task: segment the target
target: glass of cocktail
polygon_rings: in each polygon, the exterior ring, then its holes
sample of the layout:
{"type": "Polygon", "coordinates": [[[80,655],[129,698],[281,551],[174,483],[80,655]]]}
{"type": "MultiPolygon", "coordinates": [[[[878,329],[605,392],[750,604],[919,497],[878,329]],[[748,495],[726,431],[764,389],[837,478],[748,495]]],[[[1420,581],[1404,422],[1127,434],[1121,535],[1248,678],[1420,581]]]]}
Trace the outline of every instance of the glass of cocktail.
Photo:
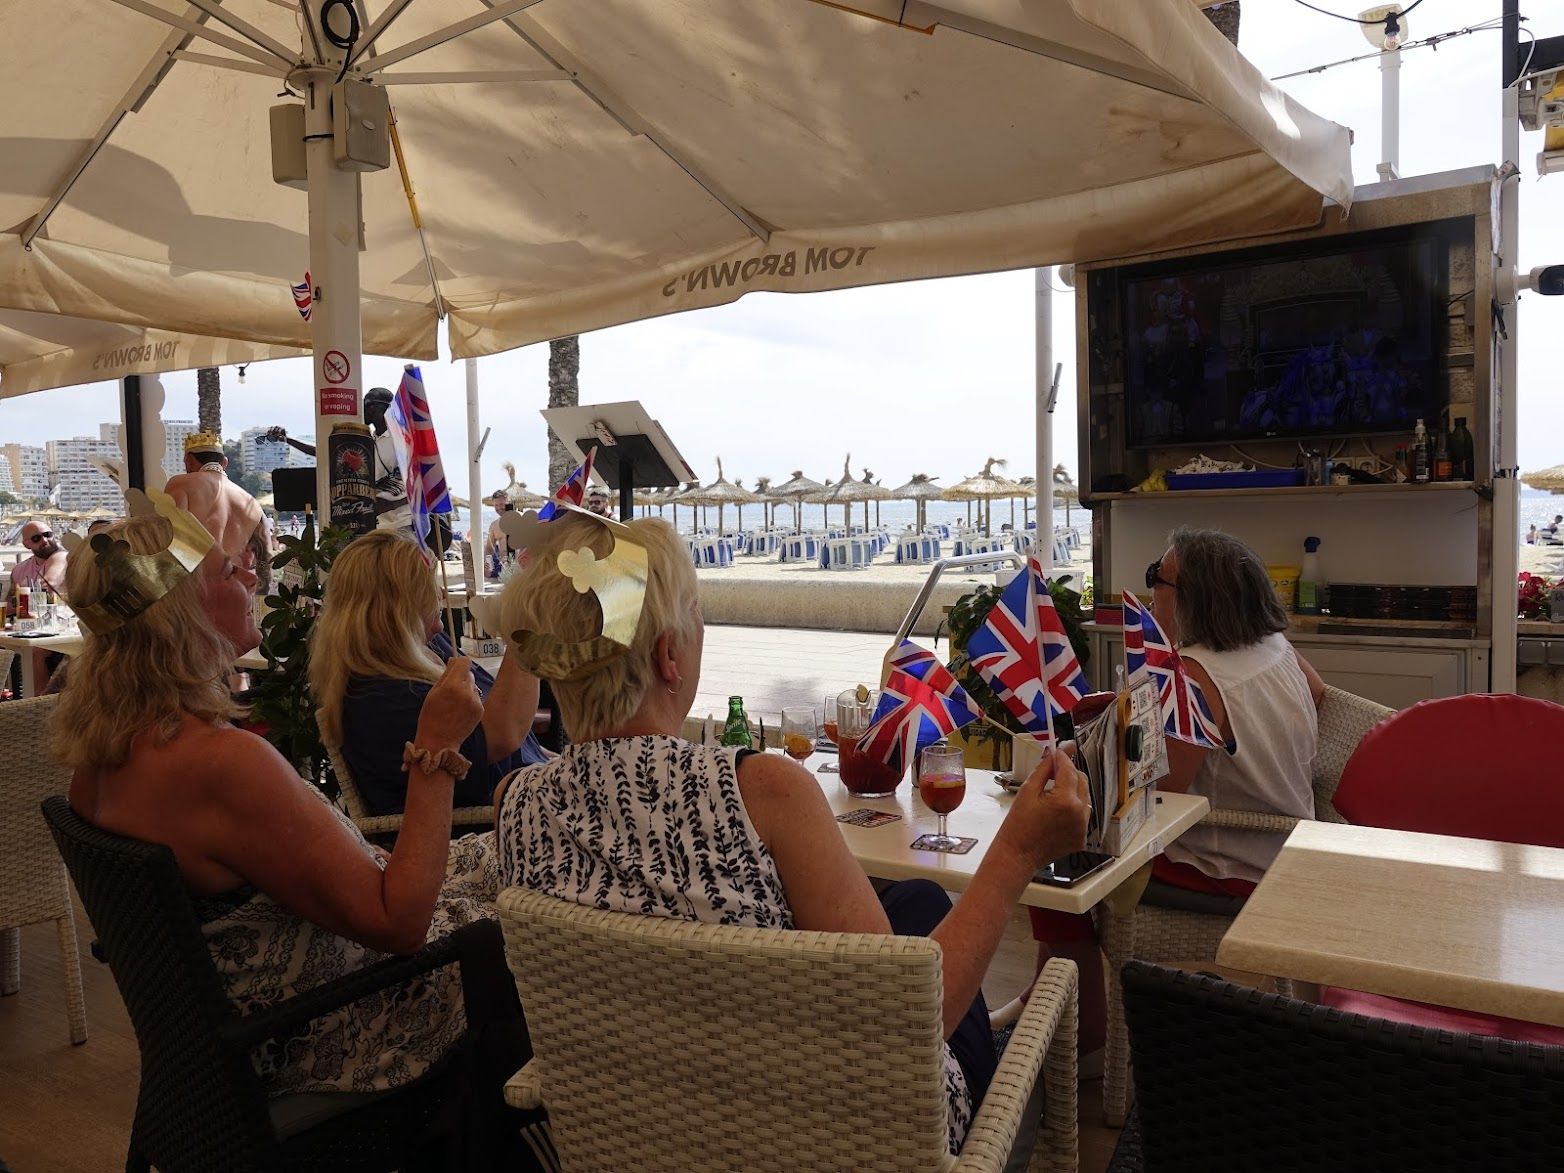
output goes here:
{"type": "Polygon", "coordinates": [[[813,706],[785,706],[782,711],[782,738],[784,751],[788,756],[801,763],[808,759],[815,752],[816,716],[813,706]]]}
{"type": "Polygon", "coordinates": [[[938,815],[939,824],[937,835],[933,837],[933,845],[944,848],[956,847],[960,841],[947,834],[947,816],[961,804],[964,798],[966,786],[963,751],[941,741],[923,750],[918,771],[919,794],[924,804],[938,815]]]}
{"type": "MultiPolygon", "coordinates": [[[[838,745],[837,698],[835,694],[829,694],[824,699],[822,711],[824,737],[834,746],[838,745]]],[[[817,773],[839,773],[837,764],[828,762],[819,767],[817,773]]]]}
{"type": "Polygon", "coordinates": [[[838,740],[841,780],[851,793],[864,798],[886,797],[893,794],[903,773],[873,756],[859,751],[857,743],[871,725],[879,699],[879,691],[860,687],[843,691],[837,698],[838,740]]]}

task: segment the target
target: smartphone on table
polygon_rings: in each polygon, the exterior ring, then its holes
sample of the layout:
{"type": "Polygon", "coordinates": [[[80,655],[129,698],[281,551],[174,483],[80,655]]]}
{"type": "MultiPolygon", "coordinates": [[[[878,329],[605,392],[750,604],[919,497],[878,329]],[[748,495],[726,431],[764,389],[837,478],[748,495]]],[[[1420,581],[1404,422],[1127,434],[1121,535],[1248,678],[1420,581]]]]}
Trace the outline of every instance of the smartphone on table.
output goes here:
{"type": "Polygon", "coordinates": [[[1078,851],[1065,856],[1037,870],[1033,877],[1033,882],[1063,887],[1071,887],[1111,863],[1115,857],[1105,854],[1088,851],[1078,851]]]}

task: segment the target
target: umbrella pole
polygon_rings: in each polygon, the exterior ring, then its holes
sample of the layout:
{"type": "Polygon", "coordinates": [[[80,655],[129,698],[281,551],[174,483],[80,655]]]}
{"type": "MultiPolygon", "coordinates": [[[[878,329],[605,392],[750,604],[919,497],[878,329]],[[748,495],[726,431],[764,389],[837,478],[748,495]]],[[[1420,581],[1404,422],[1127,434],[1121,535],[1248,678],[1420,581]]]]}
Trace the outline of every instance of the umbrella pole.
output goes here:
{"type": "Polygon", "coordinates": [[[470,563],[474,580],[466,585],[470,594],[478,594],[482,592],[487,566],[481,522],[482,497],[481,488],[481,452],[483,445],[479,438],[479,391],[476,360],[470,358],[465,361],[467,427],[469,451],[469,515],[468,540],[471,552],[470,563]]]}
{"type": "MultiPolygon", "coordinates": [[[[362,380],[361,288],[358,245],[360,219],[359,174],[336,168],[331,92],[344,52],[322,39],[323,64],[300,71],[307,91],[305,106],[305,142],[309,236],[309,279],[313,301],[310,319],[314,374],[314,420],[317,442],[316,487],[322,526],[333,522],[329,446],[333,424],[359,421],[362,380]]],[[[309,20],[318,20],[320,0],[309,0],[309,20]]],[[[309,45],[301,43],[305,59],[313,59],[309,45]]]]}

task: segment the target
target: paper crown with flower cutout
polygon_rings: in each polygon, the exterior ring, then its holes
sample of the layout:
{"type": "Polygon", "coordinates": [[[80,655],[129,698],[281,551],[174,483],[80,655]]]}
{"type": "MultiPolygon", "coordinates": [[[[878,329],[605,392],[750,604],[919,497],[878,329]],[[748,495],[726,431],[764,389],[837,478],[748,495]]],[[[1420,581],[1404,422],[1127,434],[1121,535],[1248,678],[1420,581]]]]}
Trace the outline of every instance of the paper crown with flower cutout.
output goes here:
{"type": "MultiPolygon", "coordinates": [[[[555,565],[578,593],[595,595],[602,615],[600,634],[584,640],[567,641],[545,630],[518,630],[511,632],[511,643],[519,662],[538,677],[556,681],[575,681],[586,677],[627,654],[632,647],[644,607],[648,575],[648,551],[624,524],[562,501],[555,501],[555,519],[571,514],[587,518],[608,530],[614,542],[610,551],[601,557],[587,546],[559,551],[555,565]]],[[[553,521],[541,520],[534,511],[519,515],[507,513],[500,518],[501,529],[516,549],[527,549],[542,538],[553,521]]]]}
{"type": "Polygon", "coordinates": [[[213,546],[213,537],[196,518],[159,490],[129,490],[126,495],[130,517],[160,516],[171,524],[169,545],[153,554],[133,555],[127,542],[106,531],[85,540],[77,534],[66,534],[62,540],[72,558],[92,555],[108,579],[108,589],[93,602],[70,600],[74,613],[94,634],[105,635],[137,617],[193,573],[213,546]]]}

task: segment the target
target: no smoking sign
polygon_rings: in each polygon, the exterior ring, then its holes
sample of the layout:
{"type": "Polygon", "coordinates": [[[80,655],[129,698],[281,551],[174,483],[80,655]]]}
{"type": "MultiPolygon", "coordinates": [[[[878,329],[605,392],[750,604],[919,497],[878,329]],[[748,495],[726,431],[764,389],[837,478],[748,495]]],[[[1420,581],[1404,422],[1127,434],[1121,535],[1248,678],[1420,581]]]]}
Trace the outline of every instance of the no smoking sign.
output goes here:
{"type": "Polygon", "coordinates": [[[334,385],[339,385],[345,382],[351,374],[351,365],[346,355],[338,350],[328,350],[322,358],[322,375],[327,382],[334,385]]]}

